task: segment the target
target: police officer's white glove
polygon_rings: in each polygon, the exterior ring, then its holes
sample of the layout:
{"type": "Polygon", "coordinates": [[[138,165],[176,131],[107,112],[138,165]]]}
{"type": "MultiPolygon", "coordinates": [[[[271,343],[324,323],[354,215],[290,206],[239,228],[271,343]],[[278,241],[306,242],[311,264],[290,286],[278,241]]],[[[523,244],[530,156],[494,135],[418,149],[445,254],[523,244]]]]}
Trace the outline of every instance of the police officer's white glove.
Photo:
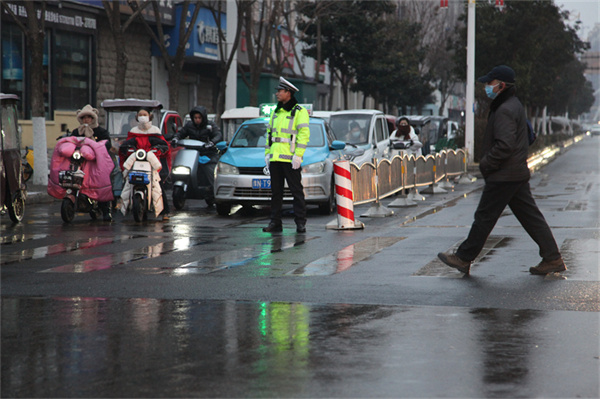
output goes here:
{"type": "Polygon", "coordinates": [[[292,159],[292,169],[299,169],[301,165],[302,159],[299,157],[295,155],[294,155],[292,159]]]}
{"type": "Polygon", "coordinates": [[[270,162],[270,155],[271,154],[265,156],[265,163],[267,168],[269,168],[270,162]]]}

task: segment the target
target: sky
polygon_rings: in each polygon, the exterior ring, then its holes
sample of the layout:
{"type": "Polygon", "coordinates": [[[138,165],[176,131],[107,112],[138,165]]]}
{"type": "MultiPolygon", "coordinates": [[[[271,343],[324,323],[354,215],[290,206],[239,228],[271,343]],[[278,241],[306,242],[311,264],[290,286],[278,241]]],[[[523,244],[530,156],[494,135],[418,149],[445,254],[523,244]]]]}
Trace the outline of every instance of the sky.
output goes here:
{"type": "Polygon", "coordinates": [[[555,0],[555,2],[560,8],[571,12],[572,18],[579,14],[579,18],[582,22],[582,28],[579,32],[580,37],[585,40],[587,38],[587,34],[593,29],[595,23],[600,23],[600,0],[555,0]]]}

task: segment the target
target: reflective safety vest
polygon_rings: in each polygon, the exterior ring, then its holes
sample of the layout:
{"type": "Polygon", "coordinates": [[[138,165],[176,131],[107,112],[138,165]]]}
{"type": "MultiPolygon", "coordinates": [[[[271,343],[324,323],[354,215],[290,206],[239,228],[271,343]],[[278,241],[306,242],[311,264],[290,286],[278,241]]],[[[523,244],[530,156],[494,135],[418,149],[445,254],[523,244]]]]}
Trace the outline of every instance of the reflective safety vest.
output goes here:
{"type": "Polygon", "coordinates": [[[307,110],[296,104],[290,111],[280,108],[277,112],[273,111],[271,115],[268,130],[268,139],[266,145],[265,155],[270,155],[270,161],[291,163],[293,155],[297,155],[302,161],[303,156],[308,144],[310,135],[309,124],[309,116],[307,110]]]}

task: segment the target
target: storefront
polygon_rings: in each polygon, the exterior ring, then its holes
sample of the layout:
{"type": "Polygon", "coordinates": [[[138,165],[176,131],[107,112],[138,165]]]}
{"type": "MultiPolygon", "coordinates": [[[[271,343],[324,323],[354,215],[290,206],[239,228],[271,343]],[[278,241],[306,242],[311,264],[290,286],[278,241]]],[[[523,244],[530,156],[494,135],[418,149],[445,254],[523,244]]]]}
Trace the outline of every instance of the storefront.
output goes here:
{"type": "MultiPolygon", "coordinates": [[[[29,51],[25,35],[9,14],[3,10],[1,19],[2,57],[0,68],[2,72],[0,91],[18,95],[21,99],[19,106],[20,118],[31,119],[31,90],[43,90],[46,120],[54,120],[54,111],[65,110],[76,110],[89,103],[94,104],[95,82],[95,42],[97,38],[97,17],[95,13],[76,8],[69,8],[64,5],[55,8],[48,2],[45,17],[45,39],[43,63],[44,83],[42,88],[35,88],[28,84],[31,78],[29,51]]],[[[27,14],[24,7],[15,2],[9,2],[8,6],[24,25],[27,25],[27,14]]]]}

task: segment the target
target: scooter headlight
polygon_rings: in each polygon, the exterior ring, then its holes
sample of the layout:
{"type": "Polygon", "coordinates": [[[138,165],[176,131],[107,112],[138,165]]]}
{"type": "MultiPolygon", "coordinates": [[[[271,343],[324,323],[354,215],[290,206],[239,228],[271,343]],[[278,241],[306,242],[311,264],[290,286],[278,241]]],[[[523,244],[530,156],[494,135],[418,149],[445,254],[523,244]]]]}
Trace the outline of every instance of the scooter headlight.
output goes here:
{"type": "Polygon", "coordinates": [[[190,175],[191,173],[191,172],[190,168],[183,166],[177,166],[173,168],[172,173],[172,174],[177,175],[190,175]]]}
{"type": "Polygon", "coordinates": [[[137,149],[135,153],[135,156],[137,160],[142,161],[146,159],[146,151],[142,149],[137,149]]]}
{"type": "Polygon", "coordinates": [[[223,162],[219,162],[217,166],[218,174],[233,175],[237,175],[240,173],[239,172],[238,168],[232,165],[223,162]]]}
{"type": "Polygon", "coordinates": [[[73,154],[73,156],[72,154],[73,159],[77,160],[81,159],[82,156],[79,150],[76,150],[73,154]]]}
{"type": "Polygon", "coordinates": [[[311,174],[318,174],[323,173],[325,166],[325,162],[315,162],[317,163],[310,164],[302,168],[302,173],[311,174]]]}

